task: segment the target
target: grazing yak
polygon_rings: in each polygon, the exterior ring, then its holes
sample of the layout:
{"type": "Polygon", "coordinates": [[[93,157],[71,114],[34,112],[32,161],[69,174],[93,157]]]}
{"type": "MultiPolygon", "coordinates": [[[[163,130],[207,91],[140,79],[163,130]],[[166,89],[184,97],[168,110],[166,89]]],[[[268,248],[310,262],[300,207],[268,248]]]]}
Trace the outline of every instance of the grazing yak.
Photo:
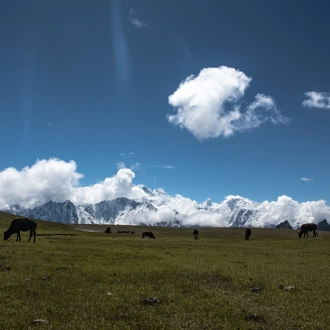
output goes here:
{"type": "Polygon", "coordinates": [[[148,238],[155,239],[156,238],[152,232],[143,232],[142,234],[142,238],[148,238]]]}
{"type": "Polygon", "coordinates": [[[10,227],[7,231],[4,232],[4,240],[7,240],[11,235],[16,233],[17,237],[16,241],[21,241],[20,231],[30,231],[30,236],[28,240],[29,242],[33,234],[35,243],[36,239],[37,224],[35,221],[28,219],[22,218],[20,219],[16,219],[12,220],[10,227]]]}
{"type": "Polygon", "coordinates": [[[250,237],[252,233],[252,230],[250,228],[246,228],[245,233],[245,238],[246,240],[250,240],[250,237]]]}
{"type": "Polygon", "coordinates": [[[111,230],[109,226],[105,231],[105,233],[110,234],[111,232],[111,230]]]}
{"type": "Polygon", "coordinates": [[[302,225],[301,226],[300,231],[298,233],[299,238],[303,237],[302,236],[303,233],[305,238],[305,235],[307,235],[308,238],[308,231],[312,231],[313,233],[313,237],[316,237],[317,235],[316,228],[317,230],[317,225],[313,223],[307,223],[302,225]]]}
{"type": "Polygon", "coordinates": [[[199,233],[197,229],[194,229],[193,234],[195,240],[199,239],[198,238],[198,235],[199,233]]]}

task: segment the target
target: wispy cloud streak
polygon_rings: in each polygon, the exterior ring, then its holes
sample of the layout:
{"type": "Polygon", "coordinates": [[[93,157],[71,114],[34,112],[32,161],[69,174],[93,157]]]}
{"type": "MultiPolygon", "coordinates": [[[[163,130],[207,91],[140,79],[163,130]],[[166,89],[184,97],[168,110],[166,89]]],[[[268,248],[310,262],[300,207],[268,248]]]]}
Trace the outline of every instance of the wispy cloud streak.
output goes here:
{"type": "Polygon", "coordinates": [[[137,13],[136,15],[134,8],[132,7],[130,10],[128,18],[128,20],[134,28],[139,29],[143,28],[148,27],[149,24],[146,22],[137,17],[137,13]]]}
{"type": "Polygon", "coordinates": [[[157,168],[168,169],[172,169],[176,168],[176,166],[166,165],[153,165],[148,167],[153,168],[157,168]]]}
{"type": "Polygon", "coordinates": [[[299,179],[301,180],[299,181],[303,181],[308,182],[313,180],[311,178],[303,177],[299,179]]]}

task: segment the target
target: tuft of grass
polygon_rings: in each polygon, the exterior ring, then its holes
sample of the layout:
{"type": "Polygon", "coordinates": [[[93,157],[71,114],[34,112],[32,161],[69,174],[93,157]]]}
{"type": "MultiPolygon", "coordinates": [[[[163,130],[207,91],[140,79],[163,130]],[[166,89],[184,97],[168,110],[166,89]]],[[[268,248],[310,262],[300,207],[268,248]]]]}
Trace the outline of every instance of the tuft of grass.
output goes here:
{"type": "MultiPolygon", "coordinates": [[[[192,229],[149,227],[111,226],[112,234],[105,234],[106,225],[65,225],[38,220],[38,235],[36,243],[28,242],[29,233],[22,233],[22,242],[17,242],[14,235],[9,240],[0,242],[0,309],[0,330],[8,330],[36,328],[69,329],[229,329],[326,329],[330,321],[328,310],[330,303],[327,279],[330,275],[329,258],[329,233],[321,232],[317,238],[299,239],[294,230],[268,229],[253,229],[251,241],[244,241],[244,228],[200,228],[200,240],[193,240],[192,229]],[[141,239],[141,233],[148,230],[153,231],[157,240],[141,239]],[[33,319],[46,319],[48,324],[31,325],[33,319]],[[117,234],[117,229],[135,231],[135,234],[117,234]],[[297,290],[287,291],[279,288],[294,284],[297,290]],[[158,298],[154,304],[145,303],[147,298],[158,298]],[[259,286],[261,291],[252,292],[251,289],[259,286]]],[[[15,216],[0,212],[0,228],[5,231],[15,216]]]]}

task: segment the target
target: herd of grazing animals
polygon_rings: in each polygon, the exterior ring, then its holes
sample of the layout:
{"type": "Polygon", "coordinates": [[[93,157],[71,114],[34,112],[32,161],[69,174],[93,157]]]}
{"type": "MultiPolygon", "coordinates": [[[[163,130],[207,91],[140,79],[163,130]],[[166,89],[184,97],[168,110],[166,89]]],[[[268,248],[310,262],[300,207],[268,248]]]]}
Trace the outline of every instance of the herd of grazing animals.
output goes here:
{"type": "MultiPolygon", "coordinates": [[[[36,242],[37,223],[33,220],[28,219],[24,218],[17,219],[13,219],[11,223],[9,229],[4,232],[4,240],[8,240],[11,235],[17,234],[17,238],[16,241],[21,241],[20,231],[30,231],[30,236],[28,242],[30,241],[33,234],[34,238],[34,242],[36,242]]],[[[308,237],[308,231],[313,231],[313,237],[318,236],[317,231],[317,225],[313,223],[308,223],[301,225],[300,229],[298,232],[298,236],[300,239],[303,235],[308,237]]],[[[142,238],[147,238],[156,239],[155,235],[151,231],[142,233],[142,238]]],[[[245,239],[249,241],[252,233],[251,228],[245,228],[245,239]]],[[[199,233],[197,229],[193,229],[193,236],[196,241],[199,233]]],[[[117,233],[129,233],[134,234],[134,232],[124,231],[119,231],[118,229],[117,233]]],[[[109,234],[112,232],[109,226],[105,231],[105,233],[109,234]]]]}

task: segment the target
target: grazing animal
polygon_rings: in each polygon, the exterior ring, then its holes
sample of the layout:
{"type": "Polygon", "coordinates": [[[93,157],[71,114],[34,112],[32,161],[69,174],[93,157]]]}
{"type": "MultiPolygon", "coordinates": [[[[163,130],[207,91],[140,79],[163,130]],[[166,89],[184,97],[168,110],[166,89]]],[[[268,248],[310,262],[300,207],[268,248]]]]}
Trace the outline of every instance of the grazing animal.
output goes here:
{"type": "Polygon", "coordinates": [[[132,231],[129,233],[134,234],[136,233],[132,231]]]}
{"type": "Polygon", "coordinates": [[[13,234],[17,233],[17,237],[16,241],[21,241],[20,231],[30,231],[30,236],[28,240],[29,242],[33,234],[35,243],[36,239],[37,224],[35,221],[28,219],[22,218],[20,219],[16,219],[12,220],[11,224],[8,230],[4,232],[4,240],[6,240],[13,234]]]}
{"type": "Polygon", "coordinates": [[[199,234],[197,229],[194,229],[193,234],[195,240],[199,239],[198,238],[198,234],[199,234]]]}
{"type": "Polygon", "coordinates": [[[245,238],[246,240],[250,240],[250,237],[252,233],[252,230],[250,228],[246,228],[245,233],[245,238]]]}
{"type": "Polygon", "coordinates": [[[105,233],[110,234],[111,232],[111,230],[109,226],[105,231],[105,233]]]}
{"type": "Polygon", "coordinates": [[[150,238],[155,239],[156,238],[152,232],[143,232],[142,234],[142,238],[150,238]]]}
{"type": "Polygon", "coordinates": [[[312,231],[313,233],[313,237],[316,237],[317,235],[316,228],[317,230],[317,225],[313,223],[307,223],[302,225],[301,226],[300,231],[298,233],[299,238],[303,237],[302,236],[303,233],[305,238],[306,234],[307,236],[308,238],[308,231],[312,231]]]}

